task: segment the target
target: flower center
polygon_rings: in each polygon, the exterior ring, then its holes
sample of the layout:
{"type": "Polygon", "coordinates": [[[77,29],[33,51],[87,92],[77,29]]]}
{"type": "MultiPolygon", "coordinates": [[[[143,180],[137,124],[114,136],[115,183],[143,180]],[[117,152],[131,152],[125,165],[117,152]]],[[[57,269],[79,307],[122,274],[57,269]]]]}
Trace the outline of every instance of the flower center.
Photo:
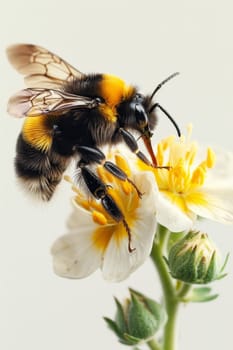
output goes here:
{"type": "MultiPolygon", "coordinates": [[[[206,204],[205,196],[201,189],[207,177],[208,170],[214,166],[215,162],[215,155],[212,149],[208,147],[206,155],[204,160],[198,163],[196,162],[197,150],[197,144],[194,142],[190,142],[190,132],[186,140],[184,136],[181,136],[179,140],[176,140],[175,136],[171,136],[163,140],[158,144],[156,157],[157,157],[158,166],[166,166],[170,167],[169,170],[161,168],[152,170],[154,174],[159,190],[173,203],[177,205],[184,212],[189,215],[188,204],[192,202],[196,204],[206,204]]],[[[140,168],[146,168],[140,162],[140,168]]]]}
{"type": "Polygon", "coordinates": [[[160,166],[170,166],[169,171],[162,169],[154,170],[159,189],[181,195],[187,195],[195,189],[202,186],[205,181],[208,169],[213,168],[215,161],[215,155],[211,148],[208,148],[206,158],[196,166],[193,165],[196,158],[197,151],[197,147],[195,143],[186,143],[184,137],[175,142],[175,138],[169,138],[162,141],[158,146],[157,155],[158,161],[160,166]]]}
{"type": "MultiPolygon", "coordinates": [[[[122,213],[125,221],[116,222],[103,207],[100,202],[91,197],[88,196],[74,185],[71,179],[67,176],[64,178],[73,184],[72,188],[76,195],[74,198],[74,204],[80,206],[91,213],[93,222],[96,224],[96,228],[93,232],[92,241],[96,248],[104,251],[112,237],[119,246],[123,239],[129,238],[129,233],[126,229],[126,222],[128,227],[131,227],[137,219],[137,209],[139,206],[139,197],[133,185],[129,182],[120,180],[112,175],[104,168],[100,165],[97,169],[97,174],[103,182],[109,185],[107,192],[113,199],[122,213]]],[[[125,159],[120,154],[115,154],[114,158],[116,165],[122,169],[130,177],[131,172],[125,159]]]]}

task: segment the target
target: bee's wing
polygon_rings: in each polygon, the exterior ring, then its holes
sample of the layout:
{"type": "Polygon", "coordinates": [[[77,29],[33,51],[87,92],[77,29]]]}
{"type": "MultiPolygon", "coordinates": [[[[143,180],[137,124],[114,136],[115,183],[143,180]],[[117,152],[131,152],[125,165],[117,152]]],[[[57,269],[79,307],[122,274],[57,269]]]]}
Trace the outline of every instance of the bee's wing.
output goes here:
{"type": "Polygon", "coordinates": [[[25,89],[20,91],[11,97],[8,103],[8,113],[15,117],[32,117],[40,115],[44,115],[53,114],[58,115],[62,113],[71,109],[91,109],[96,107],[99,102],[95,99],[67,93],[58,90],[48,89],[42,89],[39,88],[35,89],[25,89]]]}
{"type": "Polygon", "coordinates": [[[7,50],[7,55],[10,62],[14,67],[17,71],[25,76],[25,83],[27,87],[52,88],[59,88],[66,82],[72,81],[75,78],[80,78],[84,75],[58,56],[41,47],[35,45],[27,44],[18,44],[10,46],[7,50]]]}

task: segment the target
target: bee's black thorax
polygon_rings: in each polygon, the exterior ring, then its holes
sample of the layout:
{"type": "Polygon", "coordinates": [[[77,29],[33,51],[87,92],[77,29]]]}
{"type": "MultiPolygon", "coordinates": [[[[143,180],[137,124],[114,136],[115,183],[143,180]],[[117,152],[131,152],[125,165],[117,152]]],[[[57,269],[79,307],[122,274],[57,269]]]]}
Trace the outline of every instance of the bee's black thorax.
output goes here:
{"type": "Polygon", "coordinates": [[[68,83],[64,86],[64,90],[69,93],[88,97],[100,97],[99,94],[100,94],[99,89],[99,85],[103,78],[103,74],[89,74],[79,79],[75,79],[68,83]]]}
{"type": "MultiPolygon", "coordinates": [[[[81,112],[70,111],[67,115],[70,119],[74,118],[77,125],[74,129],[77,133],[77,140],[78,144],[85,144],[102,146],[107,143],[116,143],[122,140],[118,130],[120,128],[124,128],[141,133],[136,122],[134,113],[130,107],[133,100],[138,92],[136,88],[132,86],[128,86],[125,82],[118,78],[113,76],[102,74],[91,74],[79,79],[75,80],[65,86],[65,91],[73,94],[95,98],[99,97],[103,104],[98,108],[80,113],[81,112]]],[[[148,115],[149,125],[150,129],[153,130],[156,124],[157,119],[155,113],[148,114],[151,106],[151,100],[147,97],[143,97],[142,105],[148,115]]]]}

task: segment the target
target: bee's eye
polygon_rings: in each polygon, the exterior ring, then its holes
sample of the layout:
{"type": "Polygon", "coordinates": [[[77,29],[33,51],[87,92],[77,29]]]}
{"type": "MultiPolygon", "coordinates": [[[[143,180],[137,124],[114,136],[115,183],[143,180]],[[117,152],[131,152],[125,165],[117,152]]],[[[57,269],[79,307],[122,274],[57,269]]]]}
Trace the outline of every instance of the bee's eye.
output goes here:
{"type": "Polygon", "coordinates": [[[148,125],[148,118],[143,106],[141,104],[137,103],[135,105],[135,115],[137,123],[140,127],[141,128],[143,128],[148,125]]]}

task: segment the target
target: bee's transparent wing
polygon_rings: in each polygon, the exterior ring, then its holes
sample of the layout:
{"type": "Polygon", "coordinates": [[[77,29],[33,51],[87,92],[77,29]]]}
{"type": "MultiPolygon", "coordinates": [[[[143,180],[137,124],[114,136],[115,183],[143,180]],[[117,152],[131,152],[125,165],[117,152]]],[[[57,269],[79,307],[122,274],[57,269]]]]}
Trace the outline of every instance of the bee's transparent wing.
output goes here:
{"type": "Polygon", "coordinates": [[[30,44],[18,44],[10,46],[7,50],[7,55],[10,62],[14,67],[17,71],[25,76],[25,83],[27,87],[50,88],[58,89],[66,83],[76,78],[80,78],[84,76],[82,73],[70,65],[65,61],[55,54],[39,46],[34,45],[30,44]]]}
{"type": "Polygon", "coordinates": [[[33,117],[35,116],[52,114],[57,115],[62,114],[62,113],[71,109],[91,109],[96,107],[100,103],[95,99],[71,94],[63,92],[58,90],[48,89],[25,89],[20,91],[11,97],[8,103],[8,113],[17,118],[24,117],[33,117]]]}

